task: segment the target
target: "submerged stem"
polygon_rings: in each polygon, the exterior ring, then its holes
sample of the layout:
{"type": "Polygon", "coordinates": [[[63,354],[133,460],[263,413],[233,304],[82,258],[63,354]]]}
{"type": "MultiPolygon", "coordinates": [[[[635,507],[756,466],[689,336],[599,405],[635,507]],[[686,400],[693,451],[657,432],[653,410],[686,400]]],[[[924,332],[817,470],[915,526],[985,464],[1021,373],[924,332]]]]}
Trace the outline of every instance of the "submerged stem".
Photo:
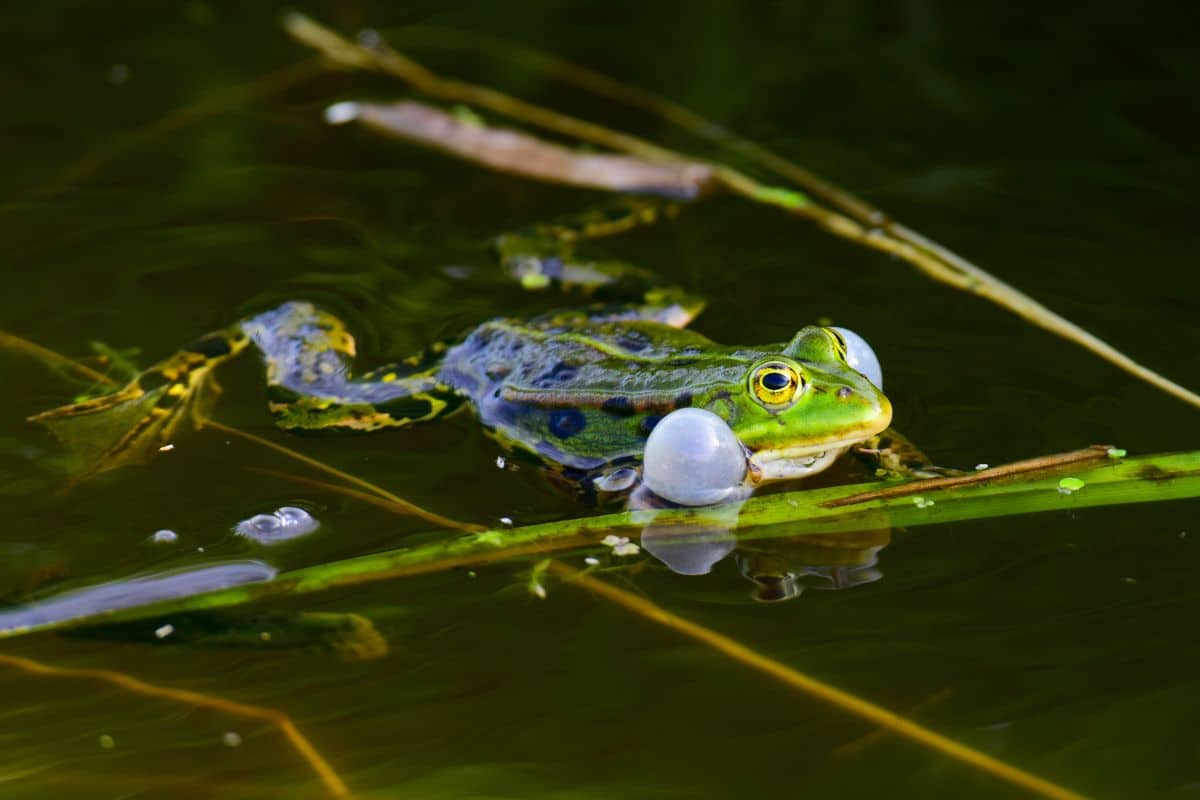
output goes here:
{"type": "Polygon", "coordinates": [[[733,639],[668,611],[646,599],[556,561],[551,561],[548,569],[569,583],[586,590],[639,616],[698,642],[728,658],[827,704],[865,720],[909,741],[970,766],[1039,796],[1059,800],[1082,800],[1083,796],[1079,794],[933,731],[869,701],[800,672],[733,639]]]}
{"type": "Polygon", "coordinates": [[[274,725],[306,762],[321,781],[329,795],[333,797],[350,797],[350,791],[329,763],[301,732],[287,715],[277,710],[243,703],[192,691],[160,686],[149,683],[126,673],[88,668],[58,667],[28,658],[0,653],[0,663],[30,674],[52,677],[96,680],[142,696],[165,699],[197,707],[208,708],[245,718],[262,720],[274,725]]]}
{"type": "Polygon", "coordinates": [[[236,436],[287,456],[299,462],[366,490],[390,503],[390,510],[409,514],[423,519],[436,525],[466,531],[480,531],[485,529],[481,526],[461,522],[424,509],[377,485],[280,444],[268,440],[246,431],[224,425],[210,419],[203,419],[202,426],[236,436]]]}

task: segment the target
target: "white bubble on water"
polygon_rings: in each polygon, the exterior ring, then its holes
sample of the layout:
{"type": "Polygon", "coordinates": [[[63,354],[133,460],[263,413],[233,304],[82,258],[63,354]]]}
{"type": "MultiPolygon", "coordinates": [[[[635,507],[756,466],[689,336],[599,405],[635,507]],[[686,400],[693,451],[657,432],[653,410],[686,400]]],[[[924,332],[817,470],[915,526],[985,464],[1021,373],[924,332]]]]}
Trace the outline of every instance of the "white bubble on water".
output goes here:
{"type": "Polygon", "coordinates": [[[340,125],[355,120],[359,115],[359,104],[352,101],[347,101],[331,105],[324,110],[324,118],[327,124],[334,125],[340,125]]]}
{"type": "Polygon", "coordinates": [[[319,528],[319,522],[305,509],[292,506],[284,506],[269,514],[258,514],[240,522],[233,528],[236,534],[267,545],[283,542],[312,533],[319,528]]]}

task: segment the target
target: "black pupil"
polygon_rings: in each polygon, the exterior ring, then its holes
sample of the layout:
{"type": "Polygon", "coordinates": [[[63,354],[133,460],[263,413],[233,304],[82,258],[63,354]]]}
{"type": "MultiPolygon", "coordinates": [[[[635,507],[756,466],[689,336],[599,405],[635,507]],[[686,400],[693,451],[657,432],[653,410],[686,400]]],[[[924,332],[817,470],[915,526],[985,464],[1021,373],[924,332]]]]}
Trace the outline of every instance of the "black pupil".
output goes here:
{"type": "Polygon", "coordinates": [[[780,391],[785,389],[791,384],[791,377],[782,372],[773,371],[764,373],[761,379],[761,384],[768,390],[774,392],[780,391]]]}

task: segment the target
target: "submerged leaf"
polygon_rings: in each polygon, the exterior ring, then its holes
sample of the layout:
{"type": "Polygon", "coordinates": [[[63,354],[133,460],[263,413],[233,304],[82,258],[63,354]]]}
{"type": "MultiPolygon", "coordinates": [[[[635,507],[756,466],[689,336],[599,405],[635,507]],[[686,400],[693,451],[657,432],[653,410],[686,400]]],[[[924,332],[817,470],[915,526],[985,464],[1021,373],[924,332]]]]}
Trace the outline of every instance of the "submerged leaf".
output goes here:
{"type": "Polygon", "coordinates": [[[334,654],[348,661],[365,661],[377,659],[387,654],[389,649],[387,641],[370,620],[360,614],[321,612],[279,612],[251,613],[234,610],[230,611],[205,611],[173,616],[171,622],[156,629],[159,619],[100,626],[78,630],[74,635],[89,639],[120,640],[168,646],[192,646],[241,649],[299,650],[334,654]],[[165,628],[169,628],[169,635],[158,635],[165,628]]]}

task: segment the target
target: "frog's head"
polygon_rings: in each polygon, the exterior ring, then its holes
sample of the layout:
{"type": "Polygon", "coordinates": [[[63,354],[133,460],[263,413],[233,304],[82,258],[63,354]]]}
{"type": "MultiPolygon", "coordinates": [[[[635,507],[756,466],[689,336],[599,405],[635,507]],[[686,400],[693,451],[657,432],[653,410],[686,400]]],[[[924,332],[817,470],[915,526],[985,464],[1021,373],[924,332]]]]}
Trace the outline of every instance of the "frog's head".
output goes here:
{"type": "Polygon", "coordinates": [[[843,450],[880,432],[890,424],[892,413],[890,402],[875,383],[881,382],[878,362],[866,342],[852,332],[837,328],[809,326],[801,329],[779,354],[758,359],[747,371],[740,390],[733,393],[727,419],[735,435],[750,452],[750,479],[759,482],[801,477],[825,469],[843,450]]]}

